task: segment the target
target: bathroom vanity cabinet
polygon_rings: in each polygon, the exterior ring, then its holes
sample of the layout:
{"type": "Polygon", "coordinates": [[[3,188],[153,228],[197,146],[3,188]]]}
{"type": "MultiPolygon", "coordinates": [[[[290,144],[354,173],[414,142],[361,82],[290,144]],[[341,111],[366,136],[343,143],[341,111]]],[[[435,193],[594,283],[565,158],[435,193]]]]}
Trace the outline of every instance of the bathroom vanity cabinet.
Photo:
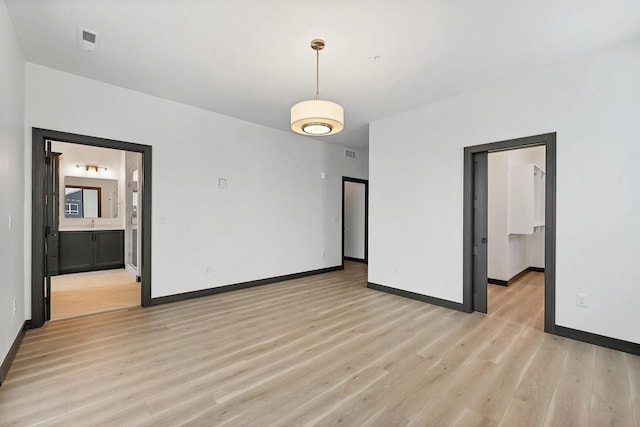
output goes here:
{"type": "Polygon", "coordinates": [[[88,231],[59,231],[59,274],[82,272],[107,269],[124,268],[124,230],[92,230],[88,231]]]}

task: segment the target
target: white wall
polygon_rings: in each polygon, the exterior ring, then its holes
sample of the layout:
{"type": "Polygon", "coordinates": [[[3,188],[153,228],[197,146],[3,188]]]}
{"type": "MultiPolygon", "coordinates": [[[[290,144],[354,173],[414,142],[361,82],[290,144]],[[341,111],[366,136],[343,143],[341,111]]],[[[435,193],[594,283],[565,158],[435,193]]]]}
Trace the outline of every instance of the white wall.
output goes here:
{"type": "Polygon", "coordinates": [[[25,194],[23,164],[24,166],[24,59],[4,2],[0,0],[0,222],[0,364],[4,359],[8,352],[25,320],[24,306],[25,302],[23,263],[24,204],[25,194]],[[13,312],[14,300],[16,301],[16,313],[13,312]],[[9,229],[10,217],[12,222],[9,229]]]}
{"type": "Polygon", "coordinates": [[[87,218],[66,218],[64,214],[64,204],[61,198],[59,218],[60,218],[60,230],[69,230],[85,228],[93,223],[100,228],[108,228],[119,229],[124,228],[124,212],[126,208],[124,196],[124,151],[63,142],[52,141],[52,151],[62,153],[59,169],[60,179],[60,194],[63,195],[67,181],[80,185],[92,186],[90,182],[79,181],[80,178],[89,178],[95,180],[94,185],[102,187],[102,217],[93,219],[87,218]],[[111,200],[112,192],[110,183],[100,180],[118,180],[115,201],[111,200]],[[106,170],[101,168],[96,171],[94,169],[78,168],[77,165],[95,165],[106,168],[106,170]],[[74,177],[68,181],[67,177],[74,177]],[[113,210],[115,215],[111,215],[113,210]]]}
{"type": "Polygon", "coordinates": [[[344,216],[344,256],[360,259],[365,259],[365,184],[346,181],[344,184],[345,209],[344,216]]]}
{"type": "Polygon", "coordinates": [[[557,132],[557,161],[556,324],[637,343],[640,339],[640,311],[637,306],[640,296],[640,172],[637,166],[640,159],[640,78],[640,41],[564,63],[546,67],[521,77],[489,86],[373,123],[370,127],[370,180],[369,281],[462,303],[463,239],[463,147],[550,132],[557,132]],[[588,308],[580,308],[575,305],[577,292],[588,294],[588,308]]]}
{"type": "MultiPolygon", "coordinates": [[[[153,146],[152,296],[156,297],[334,266],[341,265],[341,188],[343,175],[367,179],[367,153],[359,153],[358,160],[345,158],[343,147],[328,144],[323,141],[265,127],[33,64],[26,63],[26,126],[43,128],[144,144],[153,146]],[[218,178],[227,178],[227,189],[218,188],[218,178]],[[211,266],[211,273],[206,273],[206,266],[211,266]],[[320,178],[323,172],[327,174],[327,179],[320,178]]],[[[29,132],[25,140],[27,188],[31,187],[30,147],[32,138],[29,132]]],[[[29,209],[24,217],[31,218],[29,209]]]]}
{"type": "Polygon", "coordinates": [[[488,158],[488,262],[487,269],[489,278],[507,281],[529,267],[544,267],[544,230],[538,231],[528,235],[516,234],[509,234],[508,223],[509,189],[514,183],[509,180],[509,168],[514,165],[534,163],[545,170],[545,147],[531,147],[529,148],[489,153],[488,158]]]}

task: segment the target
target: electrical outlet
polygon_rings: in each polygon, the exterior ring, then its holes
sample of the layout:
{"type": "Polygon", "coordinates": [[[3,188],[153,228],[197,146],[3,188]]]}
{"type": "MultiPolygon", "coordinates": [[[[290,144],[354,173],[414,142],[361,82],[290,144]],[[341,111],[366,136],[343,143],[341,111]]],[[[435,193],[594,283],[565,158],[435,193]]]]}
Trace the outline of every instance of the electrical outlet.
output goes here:
{"type": "Polygon", "coordinates": [[[322,258],[326,258],[326,251],[323,250],[321,253],[322,258]]]}
{"type": "Polygon", "coordinates": [[[206,274],[210,274],[211,272],[211,266],[209,265],[208,264],[205,268],[205,272],[206,274]]]}
{"type": "Polygon", "coordinates": [[[396,273],[397,274],[399,270],[398,271],[398,266],[394,266],[393,270],[395,274],[396,273]]]}
{"type": "Polygon", "coordinates": [[[15,298],[13,301],[13,314],[15,315],[17,311],[17,302],[15,298]]]}
{"type": "Polygon", "coordinates": [[[161,215],[160,220],[161,225],[165,225],[167,221],[167,217],[166,216],[162,216],[161,215]]]}
{"type": "Polygon", "coordinates": [[[577,293],[576,296],[576,304],[577,306],[586,308],[587,306],[587,295],[582,293],[577,293]]]}

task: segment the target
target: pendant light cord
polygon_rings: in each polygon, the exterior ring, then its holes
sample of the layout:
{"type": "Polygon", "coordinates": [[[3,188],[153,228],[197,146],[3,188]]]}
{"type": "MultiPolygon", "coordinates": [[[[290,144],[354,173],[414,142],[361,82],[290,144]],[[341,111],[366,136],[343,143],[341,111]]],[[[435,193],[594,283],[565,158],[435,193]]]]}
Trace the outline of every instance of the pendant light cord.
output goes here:
{"type": "Polygon", "coordinates": [[[319,50],[316,50],[316,100],[319,100],[319,50]]]}

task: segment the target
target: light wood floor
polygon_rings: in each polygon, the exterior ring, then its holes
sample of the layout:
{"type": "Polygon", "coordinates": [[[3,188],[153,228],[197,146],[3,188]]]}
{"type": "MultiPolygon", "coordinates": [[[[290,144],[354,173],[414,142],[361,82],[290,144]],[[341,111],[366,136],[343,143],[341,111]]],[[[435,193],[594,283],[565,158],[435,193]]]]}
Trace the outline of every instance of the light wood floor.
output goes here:
{"type": "Polygon", "coordinates": [[[130,274],[123,269],[116,269],[81,273],[68,274],[52,277],[52,304],[51,319],[56,320],[87,315],[123,308],[141,306],[141,293],[140,286],[130,274]]]}
{"type": "Polygon", "coordinates": [[[490,315],[467,314],[367,289],[365,265],[348,263],[347,270],[145,309],[138,308],[47,324],[44,328],[28,332],[4,385],[0,389],[0,425],[131,425],[294,426],[317,425],[368,426],[564,426],[640,426],[640,357],[542,333],[541,328],[541,274],[531,273],[511,287],[490,289],[490,315]]]}

